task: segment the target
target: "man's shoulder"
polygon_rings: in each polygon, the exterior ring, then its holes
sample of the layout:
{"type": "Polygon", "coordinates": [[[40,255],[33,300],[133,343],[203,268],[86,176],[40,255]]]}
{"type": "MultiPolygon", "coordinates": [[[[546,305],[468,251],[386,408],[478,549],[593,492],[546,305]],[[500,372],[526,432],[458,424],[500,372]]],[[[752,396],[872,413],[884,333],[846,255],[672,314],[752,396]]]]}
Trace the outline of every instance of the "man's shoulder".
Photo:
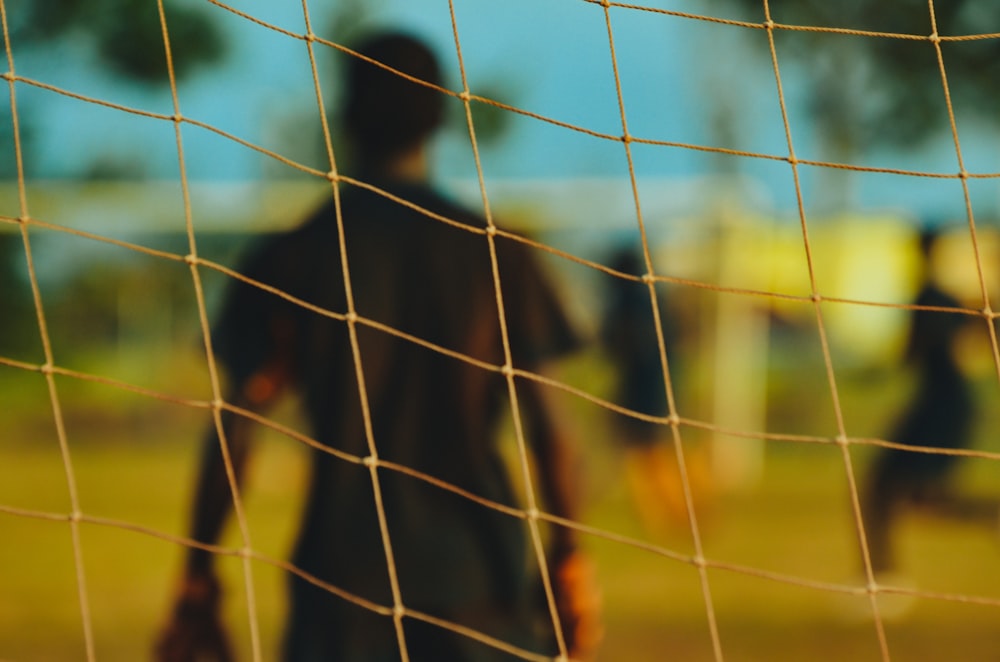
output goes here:
{"type": "Polygon", "coordinates": [[[486,228],[486,222],[482,215],[457,201],[441,190],[429,184],[405,182],[376,182],[367,185],[347,187],[341,197],[343,209],[348,220],[368,224],[408,224],[420,219],[464,225],[475,228],[486,228]]]}
{"type": "Polygon", "coordinates": [[[936,283],[928,283],[920,291],[916,299],[915,304],[921,306],[948,308],[959,308],[961,305],[960,301],[952,294],[944,289],[936,283]]]}

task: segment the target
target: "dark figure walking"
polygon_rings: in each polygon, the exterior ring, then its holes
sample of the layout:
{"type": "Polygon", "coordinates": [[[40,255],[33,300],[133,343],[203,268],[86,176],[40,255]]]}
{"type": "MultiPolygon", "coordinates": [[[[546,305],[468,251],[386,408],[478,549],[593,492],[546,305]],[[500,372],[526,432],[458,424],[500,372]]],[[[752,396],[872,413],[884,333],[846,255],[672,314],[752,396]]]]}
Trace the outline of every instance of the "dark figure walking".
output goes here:
{"type": "MultiPolygon", "coordinates": [[[[917,383],[915,394],[889,434],[889,441],[927,449],[964,449],[971,445],[975,411],[973,392],[955,356],[956,338],[970,318],[964,314],[947,311],[959,307],[959,302],[935,283],[931,257],[939,235],[934,231],[921,235],[921,247],[925,273],[922,287],[913,304],[921,307],[913,310],[905,359],[915,370],[917,383]]],[[[873,571],[880,575],[894,569],[892,535],[897,516],[903,508],[919,509],[934,514],[997,526],[999,511],[996,501],[962,496],[956,493],[951,480],[959,456],[931,451],[892,449],[881,449],[872,466],[862,498],[862,513],[873,571]]]]}
{"type": "MultiPolygon", "coordinates": [[[[616,371],[614,402],[635,412],[663,418],[668,414],[667,392],[649,289],[646,283],[628,278],[614,277],[606,291],[607,300],[600,335],[603,350],[616,371]]],[[[623,414],[613,414],[613,434],[624,450],[626,475],[633,502],[647,532],[656,535],[663,533],[671,523],[688,526],[688,507],[670,429],[666,425],[623,414]]],[[[664,343],[672,373],[676,378],[681,327],[678,308],[666,297],[657,296],[664,343]]],[[[708,497],[710,481],[703,453],[693,452],[687,455],[686,467],[693,494],[699,500],[708,497]]],[[[646,271],[641,252],[641,246],[625,246],[614,253],[609,266],[620,273],[638,277],[646,271]]]]}
{"type": "MultiPolygon", "coordinates": [[[[262,412],[289,388],[300,391],[312,433],[321,445],[361,458],[369,456],[369,434],[382,461],[421,472],[483,498],[512,507],[518,503],[495,444],[498,426],[511,411],[502,331],[485,219],[444,199],[428,183],[426,141],[442,119],[444,94],[354,57],[347,68],[346,123],[365,186],[342,184],[339,209],[332,199],[299,228],[265,242],[240,271],[307,304],[343,315],[348,311],[348,284],[357,312],[355,356],[348,318],[336,319],[240,281],[232,286],[212,335],[216,354],[231,380],[229,403],[262,412]],[[347,264],[341,258],[338,213],[343,222],[347,264]]],[[[506,652],[409,614],[426,614],[536,653],[556,655],[553,623],[540,596],[538,570],[529,560],[526,522],[398,470],[381,467],[377,474],[402,605],[405,649],[410,661],[458,662],[514,659],[506,652]]],[[[313,450],[309,491],[292,563],[311,578],[386,608],[395,604],[370,468],[319,449],[313,450]]],[[[284,658],[290,661],[389,662],[403,657],[393,620],[297,576],[292,576],[284,658]]],[[[577,340],[535,257],[524,244],[496,235],[496,253],[512,368],[534,372],[575,348],[577,340]]],[[[224,660],[228,652],[218,615],[218,589],[211,553],[189,550],[177,608],[158,649],[162,660],[190,660],[205,650],[224,660]]],[[[560,517],[574,517],[574,483],[566,443],[536,381],[518,377],[515,390],[527,440],[533,450],[544,508],[560,517]]],[[[571,529],[553,526],[548,556],[568,647],[583,656],[597,629],[588,572],[571,529]]],[[[208,437],[194,507],[192,538],[207,544],[216,541],[232,503],[215,430],[208,437]]],[[[357,49],[361,54],[435,86],[440,84],[438,64],[426,47],[408,36],[390,34],[370,38],[357,49]]],[[[237,473],[247,464],[250,420],[225,410],[226,441],[237,473]]]]}

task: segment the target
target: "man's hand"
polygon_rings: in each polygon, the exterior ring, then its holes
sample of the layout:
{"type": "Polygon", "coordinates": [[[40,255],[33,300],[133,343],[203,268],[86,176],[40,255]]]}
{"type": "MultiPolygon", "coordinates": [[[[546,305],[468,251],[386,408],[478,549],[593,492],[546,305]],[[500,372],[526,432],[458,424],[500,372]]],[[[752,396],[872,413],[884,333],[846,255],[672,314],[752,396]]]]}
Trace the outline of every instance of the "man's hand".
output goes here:
{"type": "Polygon", "coordinates": [[[219,617],[220,591],[217,579],[212,575],[185,577],[169,622],[162,632],[156,644],[154,659],[158,662],[191,662],[198,660],[221,662],[232,662],[233,658],[230,644],[219,617]]]}
{"type": "Polygon", "coordinates": [[[593,562],[581,551],[573,551],[557,562],[554,569],[556,598],[561,623],[569,654],[572,660],[586,661],[595,659],[599,645],[603,637],[603,625],[601,619],[601,598],[593,562]]]}

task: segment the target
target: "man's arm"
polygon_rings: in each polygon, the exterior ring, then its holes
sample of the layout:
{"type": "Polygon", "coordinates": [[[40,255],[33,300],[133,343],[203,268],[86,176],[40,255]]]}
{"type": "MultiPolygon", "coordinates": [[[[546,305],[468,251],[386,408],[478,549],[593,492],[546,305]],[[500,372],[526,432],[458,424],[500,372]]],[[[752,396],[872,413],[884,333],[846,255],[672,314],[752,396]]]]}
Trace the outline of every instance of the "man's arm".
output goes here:
{"type": "MultiPolygon", "coordinates": [[[[538,467],[541,497],[548,512],[564,519],[575,520],[579,506],[579,484],[580,468],[575,449],[566,436],[564,428],[556,419],[552,405],[545,397],[545,386],[533,380],[526,379],[519,381],[518,395],[528,438],[538,467]]],[[[552,558],[556,561],[577,550],[577,535],[574,529],[563,526],[554,526],[552,542],[552,558]]]]}
{"type": "MultiPolygon", "coordinates": [[[[251,436],[249,420],[226,409],[219,413],[225,442],[221,442],[215,424],[208,430],[202,443],[200,467],[192,505],[190,536],[193,540],[209,545],[217,543],[233,506],[234,497],[224,459],[222,443],[225,443],[237,486],[241,486],[245,467],[250,454],[251,436]]],[[[213,573],[213,554],[205,549],[192,547],[187,554],[185,572],[188,577],[213,573]]]]}
{"type": "MultiPolygon", "coordinates": [[[[545,385],[528,379],[519,381],[518,396],[528,437],[536,460],[541,496],[549,513],[568,520],[577,521],[579,505],[579,481],[581,470],[575,447],[566,436],[565,426],[557,419],[554,409],[545,396],[545,385]]],[[[594,658],[603,632],[600,617],[600,597],[592,562],[579,547],[577,530],[567,526],[553,525],[549,560],[561,624],[572,659],[586,660],[594,658]]]]}
{"type": "MultiPolygon", "coordinates": [[[[187,662],[197,659],[212,659],[226,662],[233,659],[230,646],[219,616],[221,590],[214,566],[214,553],[200,547],[189,547],[178,592],[170,619],[157,644],[156,659],[160,662],[187,662]]],[[[234,497],[217,426],[213,424],[206,434],[202,445],[200,467],[193,499],[191,521],[191,539],[206,545],[212,545],[218,542],[233,505],[234,497]]],[[[286,372],[279,363],[275,363],[261,371],[236,388],[233,403],[238,407],[256,411],[265,410],[279,397],[286,383],[286,372]]],[[[224,442],[237,486],[241,484],[250,453],[253,421],[224,408],[219,414],[224,442]]]]}

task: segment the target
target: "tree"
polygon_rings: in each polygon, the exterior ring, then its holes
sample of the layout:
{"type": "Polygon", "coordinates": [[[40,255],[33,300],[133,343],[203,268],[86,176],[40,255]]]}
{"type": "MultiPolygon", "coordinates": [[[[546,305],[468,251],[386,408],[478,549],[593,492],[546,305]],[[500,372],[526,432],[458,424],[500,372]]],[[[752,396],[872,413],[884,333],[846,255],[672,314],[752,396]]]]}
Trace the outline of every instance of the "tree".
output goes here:
{"type": "MultiPolygon", "coordinates": [[[[902,36],[930,36],[934,26],[928,0],[777,0],[770,2],[771,19],[780,25],[831,28],[894,34],[899,36],[856,35],[780,28],[775,32],[779,61],[802,64],[807,88],[808,110],[817,123],[827,159],[848,163],[864,145],[907,151],[923,146],[950,130],[937,52],[929,39],[909,39],[902,36]]],[[[1000,39],[994,38],[940,42],[952,104],[963,118],[994,123],[996,106],[1000,101],[1000,39]]],[[[1000,32],[1000,4],[973,0],[950,0],[932,3],[937,34],[943,38],[1000,32]]],[[[763,21],[763,0],[723,0],[745,12],[746,20],[763,21]]]]}
{"type": "MultiPolygon", "coordinates": [[[[8,9],[8,31],[16,62],[25,59],[43,59],[51,56],[53,44],[61,44],[60,57],[70,56],[82,60],[91,60],[126,84],[138,84],[152,89],[165,87],[169,82],[166,57],[157,0],[32,0],[8,9]]],[[[164,2],[164,9],[169,29],[173,69],[179,81],[198,70],[220,62],[227,51],[223,32],[211,15],[204,10],[175,2],[164,2]]],[[[37,132],[30,109],[21,107],[19,112],[22,146],[30,151],[32,133],[37,132]]],[[[4,158],[0,164],[0,177],[9,178],[17,175],[14,158],[4,158]]],[[[0,150],[10,154],[13,134],[7,125],[0,133],[0,150]]],[[[109,158],[106,154],[96,156],[106,166],[109,158]]]]}
{"type": "MultiPolygon", "coordinates": [[[[68,49],[77,57],[94,59],[98,65],[109,70],[124,83],[137,84],[152,88],[165,87],[169,81],[157,0],[29,0],[25,2],[7,3],[8,32],[16,62],[22,59],[51,57],[53,43],[61,43],[60,57],[65,57],[68,49]]],[[[4,327],[0,333],[0,354],[11,354],[38,345],[29,291],[24,279],[24,253],[19,236],[7,232],[11,227],[0,225],[0,319],[4,319],[4,327]]],[[[174,2],[165,2],[164,6],[170,34],[174,72],[179,80],[199,69],[219,62],[225,54],[226,44],[221,30],[206,11],[174,2]]],[[[19,175],[13,148],[14,135],[8,100],[0,102],[5,120],[0,130],[0,177],[8,180],[19,175]]],[[[85,177],[100,173],[142,173],[133,169],[115,167],[116,154],[98,154],[75,175],[85,177]]],[[[30,107],[21,101],[18,114],[22,149],[31,152],[31,137],[40,131],[30,107]]]]}
{"type": "MultiPolygon", "coordinates": [[[[132,81],[159,86],[167,82],[166,58],[157,3],[152,0],[33,0],[22,5],[23,9],[13,15],[10,30],[12,43],[20,48],[46,45],[56,40],[75,38],[81,49],[93,48],[100,63],[132,81]]],[[[217,62],[225,52],[225,43],[219,28],[205,11],[168,1],[164,6],[172,44],[172,60],[176,76],[182,79],[197,68],[217,62]]]]}

